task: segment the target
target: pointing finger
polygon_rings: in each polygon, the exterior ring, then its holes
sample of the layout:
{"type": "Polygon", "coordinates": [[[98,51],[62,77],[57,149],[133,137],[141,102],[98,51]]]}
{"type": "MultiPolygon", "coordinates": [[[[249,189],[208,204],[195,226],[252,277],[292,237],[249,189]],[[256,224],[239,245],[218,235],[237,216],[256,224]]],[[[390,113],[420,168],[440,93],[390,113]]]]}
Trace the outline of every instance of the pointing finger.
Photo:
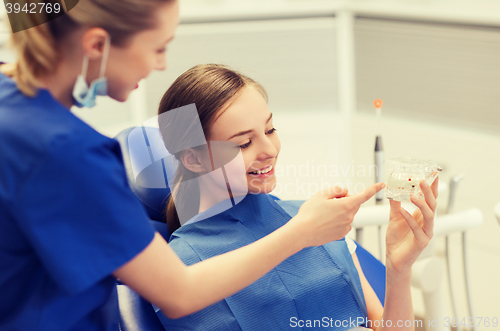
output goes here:
{"type": "Polygon", "coordinates": [[[348,198],[356,205],[360,205],[365,202],[367,201],[372,197],[379,191],[385,187],[385,184],[381,183],[377,183],[369,187],[362,192],[354,195],[348,198]]]}
{"type": "Polygon", "coordinates": [[[325,189],[320,192],[320,194],[324,196],[328,199],[331,199],[345,197],[347,194],[349,189],[337,186],[332,186],[330,187],[325,189]]]}

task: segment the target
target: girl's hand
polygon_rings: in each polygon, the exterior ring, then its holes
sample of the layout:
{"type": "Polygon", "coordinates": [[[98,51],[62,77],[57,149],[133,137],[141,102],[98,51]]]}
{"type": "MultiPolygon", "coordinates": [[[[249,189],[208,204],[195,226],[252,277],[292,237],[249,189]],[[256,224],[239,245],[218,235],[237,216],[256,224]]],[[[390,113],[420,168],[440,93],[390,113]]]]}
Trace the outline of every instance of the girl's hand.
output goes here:
{"type": "Polygon", "coordinates": [[[301,206],[298,213],[288,224],[298,227],[304,241],[304,247],[319,246],[335,240],[341,240],[351,229],[351,224],[355,215],[359,209],[362,203],[367,201],[385,186],[383,183],[378,183],[369,187],[362,192],[348,197],[346,188],[334,187],[324,190],[314,195],[301,206]]]}
{"type": "Polygon", "coordinates": [[[400,202],[392,200],[390,202],[390,218],[386,238],[386,266],[397,272],[408,272],[422,251],[426,247],[433,236],[434,217],[437,204],[436,199],[438,195],[438,177],[430,187],[425,181],[420,182],[420,187],[425,196],[425,200],[411,196],[411,201],[419,208],[411,215],[402,207],[400,202]]]}

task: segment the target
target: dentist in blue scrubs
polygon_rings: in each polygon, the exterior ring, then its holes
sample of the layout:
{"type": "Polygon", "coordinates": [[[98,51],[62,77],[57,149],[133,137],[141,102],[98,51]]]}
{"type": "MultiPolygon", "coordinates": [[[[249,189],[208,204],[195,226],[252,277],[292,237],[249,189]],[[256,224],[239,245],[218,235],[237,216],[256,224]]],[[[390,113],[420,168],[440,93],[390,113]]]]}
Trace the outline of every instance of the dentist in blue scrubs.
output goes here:
{"type": "MultiPolygon", "coordinates": [[[[154,70],[164,70],[166,46],[172,40],[178,21],[178,2],[174,0],[80,0],[76,6],[60,17],[50,20],[49,14],[24,15],[33,27],[12,34],[12,44],[17,54],[17,62],[0,64],[0,330],[118,330],[118,308],[115,285],[116,277],[156,305],[169,317],[178,318],[202,309],[246,287],[290,256],[306,247],[321,245],[344,237],[359,206],[382,188],[382,184],[374,185],[358,195],[346,197],[346,190],[326,190],[309,199],[288,223],[261,240],[239,249],[190,266],[185,266],[159,234],[155,233],[142,206],[129,189],[119,148],[115,141],[100,134],[69,112],[72,106],[93,107],[96,95],[106,95],[118,101],[125,101],[132,90],[154,70]]],[[[15,18],[23,20],[23,11],[15,18]]]]}

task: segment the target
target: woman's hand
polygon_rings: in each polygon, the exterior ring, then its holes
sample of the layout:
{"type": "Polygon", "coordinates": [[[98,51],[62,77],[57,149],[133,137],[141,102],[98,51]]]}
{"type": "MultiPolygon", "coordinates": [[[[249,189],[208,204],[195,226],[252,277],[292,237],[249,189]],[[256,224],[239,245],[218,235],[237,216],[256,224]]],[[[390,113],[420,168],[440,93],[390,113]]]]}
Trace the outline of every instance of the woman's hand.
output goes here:
{"type": "Polygon", "coordinates": [[[433,236],[434,217],[437,204],[436,199],[438,195],[438,177],[430,187],[424,180],[419,184],[424,194],[425,200],[411,196],[411,201],[419,208],[411,215],[402,207],[400,202],[392,200],[390,202],[390,218],[386,238],[386,265],[394,271],[401,273],[410,271],[413,264],[425,247],[426,247],[433,236]]]}
{"type": "Polygon", "coordinates": [[[320,192],[314,195],[301,206],[297,215],[290,220],[289,225],[297,226],[304,240],[304,247],[319,246],[335,240],[341,240],[351,229],[351,224],[355,215],[359,209],[362,203],[367,201],[385,186],[383,183],[378,183],[369,187],[362,192],[354,195],[347,195],[347,188],[331,187],[320,192]]]}

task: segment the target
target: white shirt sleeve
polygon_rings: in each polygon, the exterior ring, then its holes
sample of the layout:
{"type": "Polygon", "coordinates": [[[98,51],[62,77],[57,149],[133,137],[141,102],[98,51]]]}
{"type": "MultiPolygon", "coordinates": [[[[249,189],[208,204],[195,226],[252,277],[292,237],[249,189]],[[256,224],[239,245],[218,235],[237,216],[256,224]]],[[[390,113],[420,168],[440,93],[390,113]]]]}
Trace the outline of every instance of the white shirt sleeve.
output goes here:
{"type": "Polygon", "coordinates": [[[346,236],[345,239],[346,242],[350,253],[351,253],[351,255],[355,253],[357,246],[357,245],[350,237],[346,236]]]}

